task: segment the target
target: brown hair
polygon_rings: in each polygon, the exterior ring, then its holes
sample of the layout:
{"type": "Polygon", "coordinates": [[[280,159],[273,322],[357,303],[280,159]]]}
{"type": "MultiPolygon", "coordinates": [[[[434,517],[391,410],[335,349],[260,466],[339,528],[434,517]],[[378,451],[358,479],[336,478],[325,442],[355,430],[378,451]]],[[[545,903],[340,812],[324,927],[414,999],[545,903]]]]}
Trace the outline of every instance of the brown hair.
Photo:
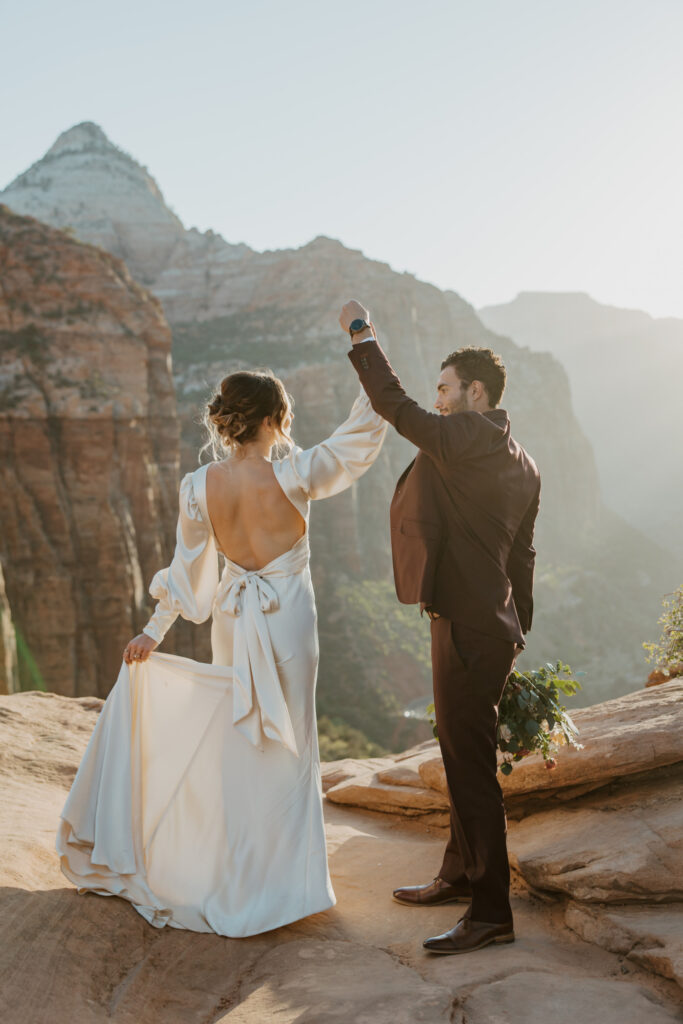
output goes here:
{"type": "Polygon", "coordinates": [[[209,435],[205,448],[210,447],[215,459],[221,459],[228,452],[239,452],[240,447],[256,438],[264,418],[270,417],[275,428],[277,443],[288,445],[292,443],[291,438],[283,428],[283,423],[293,404],[282,383],[270,370],[256,371],[237,371],[222,379],[219,390],[206,408],[203,421],[209,435]]]}
{"type": "Polygon", "coordinates": [[[486,389],[491,406],[496,407],[500,401],[506,384],[506,369],[499,356],[490,349],[486,348],[467,347],[458,350],[448,355],[441,365],[441,371],[448,366],[453,366],[459,378],[468,385],[475,380],[480,381],[486,389]]]}

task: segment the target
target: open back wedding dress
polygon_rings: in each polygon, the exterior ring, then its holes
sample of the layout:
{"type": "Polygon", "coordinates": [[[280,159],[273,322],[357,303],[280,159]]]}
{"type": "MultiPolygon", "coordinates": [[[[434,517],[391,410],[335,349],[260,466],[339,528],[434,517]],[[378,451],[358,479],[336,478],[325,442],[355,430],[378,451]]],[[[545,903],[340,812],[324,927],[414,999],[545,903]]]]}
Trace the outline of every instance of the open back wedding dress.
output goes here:
{"type": "Polygon", "coordinates": [[[292,548],[259,570],[247,571],[223,555],[224,567],[219,575],[219,551],[206,504],[206,464],[185,476],[180,485],[176,550],[171,565],[156,574],[149,589],[159,604],[144,631],[159,642],[179,615],[198,624],[212,616],[212,665],[154,651],[145,662],[122,663],[120,674],[103,707],[62,813],[56,842],[63,872],[81,891],[125,897],[150,923],[238,937],[258,934],[328,908],[336,903],[327,866],[315,708],[318,649],[315,603],[309,567],[309,501],[340,493],[362,475],[377,457],[387,428],[362,391],[347,420],[325,441],[306,451],[296,447],[272,466],[280,487],[305,520],[305,533],[292,548]]]}

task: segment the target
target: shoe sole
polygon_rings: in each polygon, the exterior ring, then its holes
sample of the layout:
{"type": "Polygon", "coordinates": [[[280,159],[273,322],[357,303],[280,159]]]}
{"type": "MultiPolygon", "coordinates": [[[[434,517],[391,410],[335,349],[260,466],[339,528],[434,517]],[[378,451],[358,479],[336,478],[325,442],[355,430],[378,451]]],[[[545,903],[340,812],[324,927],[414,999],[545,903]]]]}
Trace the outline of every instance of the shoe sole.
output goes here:
{"type": "Polygon", "coordinates": [[[467,953],[481,949],[493,944],[511,943],[515,941],[515,937],[514,932],[503,936],[495,937],[470,948],[457,950],[443,950],[424,947],[426,952],[438,955],[458,955],[467,953]]]}
{"type": "Polygon", "coordinates": [[[472,903],[472,897],[466,896],[449,898],[432,903],[418,903],[411,901],[404,901],[392,895],[393,900],[403,906],[412,907],[426,908],[439,906],[454,903],[472,903]]]}

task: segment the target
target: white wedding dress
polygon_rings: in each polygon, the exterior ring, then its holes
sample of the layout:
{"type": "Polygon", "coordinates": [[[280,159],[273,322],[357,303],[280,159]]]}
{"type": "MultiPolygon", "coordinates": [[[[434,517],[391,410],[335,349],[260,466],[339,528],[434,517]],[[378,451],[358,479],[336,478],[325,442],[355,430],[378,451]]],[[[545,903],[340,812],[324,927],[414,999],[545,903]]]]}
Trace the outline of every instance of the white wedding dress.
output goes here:
{"type": "Polygon", "coordinates": [[[62,871],[80,890],[125,897],[150,923],[238,937],[261,933],[331,907],[336,902],[327,866],[315,708],[318,649],[315,603],[309,567],[309,501],[338,494],[366,471],[378,455],[387,428],[362,391],[348,418],[327,440],[306,451],[296,447],[272,466],[279,485],[307,522],[304,534],[293,547],[260,570],[247,571],[226,557],[219,575],[219,550],[206,506],[206,464],[182,478],[176,548],[171,566],[156,573],[149,590],[159,603],[144,632],[160,642],[178,615],[199,624],[212,616],[212,665],[154,651],[146,661],[122,666],[117,681],[105,702],[62,813],[57,839],[62,871]]]}

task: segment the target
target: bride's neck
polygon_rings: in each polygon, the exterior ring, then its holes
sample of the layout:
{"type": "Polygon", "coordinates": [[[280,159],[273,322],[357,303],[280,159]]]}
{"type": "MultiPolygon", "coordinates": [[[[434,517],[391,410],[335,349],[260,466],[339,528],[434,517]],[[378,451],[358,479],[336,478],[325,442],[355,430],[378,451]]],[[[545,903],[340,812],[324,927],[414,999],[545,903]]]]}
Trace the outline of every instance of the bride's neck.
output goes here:
{"type": "Polygon", "coordinates": [[[272,448],[272,442],[269,440],[263,440],[257,439],[241,446],[235,453],[237,460],[244,461],[249,459],[256,460],[258,459],[270,461],[270,456],[272,448]]]}

